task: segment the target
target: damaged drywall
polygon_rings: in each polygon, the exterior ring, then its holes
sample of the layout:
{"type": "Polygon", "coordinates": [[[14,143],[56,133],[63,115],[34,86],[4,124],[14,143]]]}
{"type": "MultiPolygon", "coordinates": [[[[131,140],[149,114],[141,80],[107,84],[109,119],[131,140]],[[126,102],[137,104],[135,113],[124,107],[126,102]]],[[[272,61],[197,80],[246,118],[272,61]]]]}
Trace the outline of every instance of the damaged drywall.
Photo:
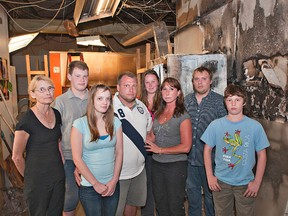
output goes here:
{"type": "Polygon", "coordinates": [[[287,167],[288,159],[288,124],[281,123],[258,119],[258,120],[263,126],[268,138],[270,142],[270,147],[267,152],[267,162],[266,169],[261,187],[259,191],[257,200],[256,205],[256,215],[263,216],[283,216],[288,213],[287,209],[288,193],[288,171],[287,167]]]}
{"type": "Polygon", "coordinates": [[[246,81],[248,82],[256,80],[259,80],[263,78],[263,76],[266,78],[270,85],[275,87],[277,88],[281,88],[284,92],[287,84],[287,56],[273,56],[275,57],[267,58],[260,58],[258,59],[254,58],[244,62],[243,64],[244,70],[244,74],[246,77],[246,81]]]}
{"type": "Polygon", "coordinates": [[[252,58],[248,60],[243,63],[243,67],[245,79],[240,83],[245,87],[247,91],[248,97],[247,109],[248,109],[249,116],[256,118],[264,119],[273,121],[284,122],[288,122],[287,92],[287,82],[288,70],[287,65],[288,59],[288,55],[283,56],[281,55],[277,55],[269,58],[252,58]]]}
{"type": "MultiPolygon", "coordinates": [[[[206,13],[214,10],[217,9],[223,5],[227,4],[227,0],[180,0],[176,1],[176,8],[177,12],[176,17],[176,22],[177,26],[179,29],[184,27],[193,23],[199,18],[206,14],[206,13]]],[[[229,3],[233,0],[228,0],[229,3]]]]}
{"type": "Polygon", "coordinates": [[[241,3],[239,17],[239,23],[241,24],[243,31],[245,31],[253,27],[254,23],[254,12],[256,4],[256,0],[244,1],[246,0],[241,0],[241,3]]]}
{"type": "Polygon", "coordinates": [[[254,82],[254,86],[249,83],[247,89],[250,93],[252,105],[251,112],[254,117],[284,122],[287,122],[287,109],[285,100],[287,99],[287,72],[288,28],[288,23],[286,17],[288,18],[288,1],[282,0],[275,1],[261,0],[255,0],[247,1],[239,0],[229,1],[225,4],[218,7],[213,4],[207,7],[207,1],[193,1],[195,5],[201,5],[200,11],[202,15],[194,18],[195,23],[191,26],[179,30],[179,38],[189,37],[189,43],[183,43],[183,40],[178,40],[178,33],[175,37],[175,50],[180,54],[183,49],[185,54],[191,54],[214,53],[224,53],[227,57],[227,77],[228,83],[234,82],[248,84],[242,81],[250,80],[254,82]],[[195,41],[203,40],[201,48],[192,45],[194,40],[195,41]],[[248,71],[247,66],[249,62],[256,65],[253,70],[251,66],[248,71]],[[202,32],[202,34],[192,34],[195,32],[202,32]],[[207,12],[207,8],[211,8],[211,12],[207,12]],[[194,2],[202,2],[197,4],[194,2]],[[181,44],[178,47],[177,43],[181,44]]]}
{"type": "Polygon", "coordinates": [[[197,1],[193,0],[189,1],[182,0],[177,3],[180,8],[177,12],[178,19],[186,19],[186,21],[181,20],[181,23],[186,23],[186,26],[178,25],[178,31],[175,35],[175,41],[174,46],[178,53],[183,54],[222,53],[227,55],[227,66],[228,72],[227,76],[229,82],[240,81],[244,79],[243,69],[242,65],[244,61],[253,57],[264,56],[272,56],[277,54],[286,55],[288,48],[288,1],[284,0],[279,0],[275,2],[275,0],[257,0],[245,1],[241,0],[225,1],[214,1],[210,0],[202,1],[197,1]],[[199,32],[203,32],[203,42],[198,43],[200,34],[194,34],[189,30],[193,28],[198,28],[199,32]],[[191,45],[194,41],[203,46],[202,49],[197,46],[191,45]],[[190,39],[188,43],[180,39],[185,36],[190,39]],[[190,13],[194,13],[192,17],[188,18],[190,13]],[[188,9],[192,4],[195,8],[188,9]],[[196,7],[199,12],[195,13],[196,7]],[[181,8],[181,3],[185,9],[181,8]]]}
{"type": "Polygon", "coordinates": [[[228,4],[214,11],[208,16],[203,17],[200,21],[201,25],[204,30],[204,44],[203,48],[206,52],[211,53],[224,53],[227,57],[227,67],[228,75],[227,73],[228,80],[232,80],[232,73],[230,73],[233,69],[233,64],[235,57],[237,37],[237,31],[236,12],[237,4],[228,4]],[[213,50],[213,52],[210,51],[213,50]]]}
{"type": "MultiPolygon", "coordinates": [[[[287,67],[288,59],[288,0],[236,0],[226,1],[221,5],[218,4],[219,1],[205,0],[190,0],[202,6],[196,10],[201,12],[186,24],[189,23],[185,27],[181,26],[177,26],[179,30],[176,32],[175,37],[186,35],[191,41],[196,41],[203,40],[201,44],[202,48],[191,46],[185,47],[186,42],[182,40],[174,40],[174,45],[177,52],[181,53],[181,48],[185,49],[185,53],[189,54],[189,48],[191,48],[190,53],[196,54],[207,53],[224,53],[227,57],[227,77],[228,83],[236,83],[241,85],[246,89],[248,96],[247,104],[245,107],[245,113],[250,116],[261,122],[264,127],[271,145],[267,150],[267,165],[265,174],[261,188],[257,197],[256,206],[256,216],[282,216],[288,214],[288,170],[287,166],[288,150],[287,144],[288,136],[288,109],[287,105],[288,97],[288,90],[287,81],[288,71],[287,67]],[[202,32],[200,40],[198,34],[191,34],[190,28],[193,28],[193,32],[197,32],[196,27],[202,32]],[[178,43],[182,44],[178,48],[178,43]],[[211,4],[207,7],[208,2],[211,4]]],[[[182,14],[176,18],[181,19],[181,23],[185,23],[182,19],[188,18],[182,14]]],[[[181,0],[186,2],[187,6],[189,1],[181,0]]]]}
{"type": "Polygon", "coordinates": [[[274,8],[276,4],[277,0],[259,0],[260,6],[260,7],[264,9],[264,13],[265,17],[267,17],[271,15],[273,16],[274,14],[274,8]]]}
{"type": "MultiPolygon", "coordinates": [[[[264,58],[272,56],[279,54],[283,55],[287,54],[288,46],[288,24],[287,20],[283,17],[287,17],[288,11],[288,1],[280,0],[274,6],[273,14],[275,15],[265,16],[268,9],[264,9],[260,6],[258,2],[254,11],[254,21],[253,28],[246,31],[242,30],[242,28],[239,28],[237,44],[237,49],[235,61],[236,68],[237,74],[235,78],[239,80],[245,79],[242,72],[242,63],[248,59],[264,57],[264,58]]],[[[271,12],[268,13],[272,14],[271,12]]]]}
{"type": "Polygon", "coordinates": [[[177,13],[176,24],[180,28],[188,24],[190,21],[196,19],[194,18],[200,15],[200,11],[199,10],[201,7],[201,1],[189,1],[181,0],[176,2],[177,13]]]}

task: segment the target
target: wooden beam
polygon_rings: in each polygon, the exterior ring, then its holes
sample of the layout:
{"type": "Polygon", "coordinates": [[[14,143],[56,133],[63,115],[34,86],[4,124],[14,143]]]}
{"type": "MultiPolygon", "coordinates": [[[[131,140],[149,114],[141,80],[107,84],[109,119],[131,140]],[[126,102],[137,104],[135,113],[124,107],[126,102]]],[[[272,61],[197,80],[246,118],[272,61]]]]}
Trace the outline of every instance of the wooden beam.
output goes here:
{"type": "MultiPolygon", "coordinates": [[[[4,202],[3,190],[1,189],[5,188],[5,180],[4,173],[2,168],[0,168],[0,209],[4,206],[5,200],[4,202]]],[[[2,139],[0,139],[0,164],[3,164],[3,154],[2,139]]],[[[0,132],[1,130],[1,120],[0,122],[0,132]]]]}
{"type": "Polygon", "coordinates": [[[145,63],[147,70],[149,68],[148,65],[149,61],[150,63],[151,57],[151,44],[150,43],[146,43],[146,65],[145,63]]]}
{"type": "Polygon", "coordinates": [[[11,119],[13,123],[13,126],[16,126],[16,122],[10,110],[11,109],[9,109],[4,96],[2,91],[0,88],[0,96],[2,99],[3,104],[4,102],[4,106],[9,115],[9,116],[11,119]]]}
{"type": "MultiPolygon", "coordinates": [[[[29,86],[31,81],[35,75],[43,75],[49,77],[48,63],[48,59],[47,55],[44,55],[44,70],[40,71],[41,70],[31,70],[30,60],[30,56],[28,55],[26,55],[26,66],[27,76],[28,86],[29,86]]],[[[40,69],[39,68],[38,61],[36,61],[36,68],[40,69]]],[[[32,99],[30,95],[29,94],[29,98],[32,102],[32,99]]]]}
{"type": "Polygon", "coordinates": [[[120,40],[120,43],[124,46],[129,46],[145,40],[147,40],[153,37],[153,31],[152,31],[154,23],[151,23],[151,24],[144,26],[141,27],[134,32],[131,33],[127,35],[120,40]]]}
{"type": "Polygon", "coordinates": [[[75,25],[77,26],[78,23],[80,19],[81,15],[85,2],[85,0],[76,0],[74,12],[73,18],[74,18],[75,25]]]}
{"type": "Polygon", "coordinates": [[[141,55],[140,48],[137,48],[136,51],[136,71],[139,71],[137,70],[141,68],[141,55]]]}
{"type": "Polygon", "coordinates": [[[144,73],[147,69],[151,68],[149,66],[149,64],[151,60],[151,45],[150,43],[146,43],[146,52],[145,67],[141,68],[141,57],[140,48],[137,48],[136,51],[136,70],[137,74],[140,73],[144,73]]]}
{"type": "Polygon", "coordinates": [[[23,188],[24,184],[24,179],[18,171],[12,159],[10,154],[3,162],[3,166],[1,163],[1,166],[6,173],[11,183],[14,187],[23,188]]]}
{"type": "MultiPolygon", "coordinates": [[[[3,182],[4,174],[2,171],[3,169],[7,175],[8,178],[14,187],[17,187],[22,188],[24,185],[24,180],[20,173],[18,171],[12,159],[11,149],[8,148],[10,147],[7,147],[10,154],[4,161],[3,156],[3,149],[2,140],[6,139],[5,138],[3,133],[2,135],[1,124],[1,120],[0,123],[0,130],[1,134],[0,145],[0,188],[4,188],[5,184],[5,182],[3,182]],[[3,185],[4,183],[4,187],[3,185]]],[[[0,192],[0,208],[1,206],[1,196],[2,194],[0,192]]],[[[4,120],[3,116],[0,117],[4,120]]],[[[6,120],[4,123],[8,124],[7,123],[6,120]]]]}
{"type": "Polygon", "coordinates": [[[156,46],[158,57],[164,56],[171,53],[172,48],[171,50],[170,38],[168,30],[166,24],[163,22],[157,22],[159,23],[155,23],[153,27],[154,38],[156,46]]]}
{"type": "MultiPolygon", "coordinates": [[[[160,27],[162,32],[166,31],[165,32],[168,36],[169,37],[168,29],[173,30],[176,28],[172,27],[167,27],[165,23],[163,22],[156,22],[143,26],[140,27],[140,28],[133,32],[129,34],[128,34],[119,41],[123,46],[129,46],[149,39],[156,36],[155,33],[155,29],[159,28],[160,27]]],[[[163,34],[162,36],[165,36],[165,40],[167,40],[167,36],[163,34]]],[[[158,32],[157,35],[158,37],[158,32]]]]}
{"type": "MultiPolygon", "coordinates": [[[[49,77],[48,64],[48,59],[47,55],[44,55],[44,70],[31,70],[30,57],[29,55],[26,55],[26,67],[27,73],[28,87],[33,77],[31,76],[38,75],[44,75],[48,77],[49,77]]],[[[36,65],[38,68],[40,66],[37,66],[38,65],[38,61],[36,61],[36,65]]]]}

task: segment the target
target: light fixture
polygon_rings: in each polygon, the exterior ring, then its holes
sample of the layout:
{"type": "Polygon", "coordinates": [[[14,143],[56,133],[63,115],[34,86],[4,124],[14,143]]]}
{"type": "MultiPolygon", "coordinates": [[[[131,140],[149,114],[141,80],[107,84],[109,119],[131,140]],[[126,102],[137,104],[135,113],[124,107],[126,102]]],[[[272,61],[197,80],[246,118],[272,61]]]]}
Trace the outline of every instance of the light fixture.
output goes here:
{"type": "Polygon", "coordinates": [[[19,36],[12,37],[9,39],[9,43],[8,45],[9,49],[9,53],[10,53],[25,47],[40,33],[38,31],[37,33],[33,33],[19,36]]]}
{"type": "Polygon", "coordinates": [[[111,16],[113,17],[120,2],[120,0],[76,0],[76,3],[74,13],[74,18],[75,24],[86,22],[111,16]]]}
{"type": "Polygon", "coordinates": [[[76,40],[77,44],[80,45],[86,46],[90,45],[95,46],[104,46],[106,45],[101,42],[101,39],[99,35],[95,35],[97,36],[91,36],[81,37],[77,37],[76,40]]]}

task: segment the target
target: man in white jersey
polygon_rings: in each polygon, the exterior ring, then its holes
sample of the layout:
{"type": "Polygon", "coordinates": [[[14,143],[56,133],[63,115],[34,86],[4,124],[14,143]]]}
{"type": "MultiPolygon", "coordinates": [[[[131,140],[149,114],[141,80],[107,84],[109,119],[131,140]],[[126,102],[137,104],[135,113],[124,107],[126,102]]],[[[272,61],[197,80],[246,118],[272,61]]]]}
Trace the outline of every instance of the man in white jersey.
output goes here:
{"type": "Polygon", "coordinates": [[[120,176],[120,196],[116,216],[127,216],[135,216],[137,211],[137,206],[144,206],[146,202],[147,190],[145,164],[146,151],[144,147],[147,132],[151,130],[152,124],[152,118],[147,108],[140,100],[136,99],[137,87],[137,79],[136,75],[130,72],[126,72],[119,75],[117,82],[117,89],[118,91],[113,98],[114,112],[117,117],[121,120],[123,129],[123,141],[124,153],[123,164],[120,176]]]}

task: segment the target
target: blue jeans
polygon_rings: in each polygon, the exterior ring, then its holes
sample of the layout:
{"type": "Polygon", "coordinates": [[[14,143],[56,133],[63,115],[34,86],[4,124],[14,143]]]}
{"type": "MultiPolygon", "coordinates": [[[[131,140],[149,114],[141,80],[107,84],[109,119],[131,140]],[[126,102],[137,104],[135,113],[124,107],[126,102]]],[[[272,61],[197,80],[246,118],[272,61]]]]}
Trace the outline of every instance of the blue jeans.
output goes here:
{"type": "Polygon", "coordinates": [[[111,196],[106,197],[102,197],[101,194],[97,193],[92,186],[88,187],[82,186],[80,186],[79,195],[80,200],[86,215],[87,216],[115,216],[116,211],[118,203],[120,191],[119,188],[119,183],[117,183],[114,194],[111,196]]]}
{"type": "Polygon", "coordinates": [[[204,197],[204,204],[206,216],[213,216],[215,215],[214,210],[214,205],[213,201],[212,194],[208,186],[205,169],[204,166],[194,166],[189,163],[188,164],[188,172],[186,184],[186,191],[188,199],[188,215],[191,216],[202,216],[202,189],[203,187],[204,197]]]}
{"type": "Polygon", "coordinates": [[[79,199],[79,195],[78,194],[79,188],[75,180],[74,174],[75,166],[73,160],[65,160],[64,168],[65,172],[66,181],[65,182],[65,193],[64,210],[62,211],[66,212],[73,211],[76,209],[79,199]]]}

